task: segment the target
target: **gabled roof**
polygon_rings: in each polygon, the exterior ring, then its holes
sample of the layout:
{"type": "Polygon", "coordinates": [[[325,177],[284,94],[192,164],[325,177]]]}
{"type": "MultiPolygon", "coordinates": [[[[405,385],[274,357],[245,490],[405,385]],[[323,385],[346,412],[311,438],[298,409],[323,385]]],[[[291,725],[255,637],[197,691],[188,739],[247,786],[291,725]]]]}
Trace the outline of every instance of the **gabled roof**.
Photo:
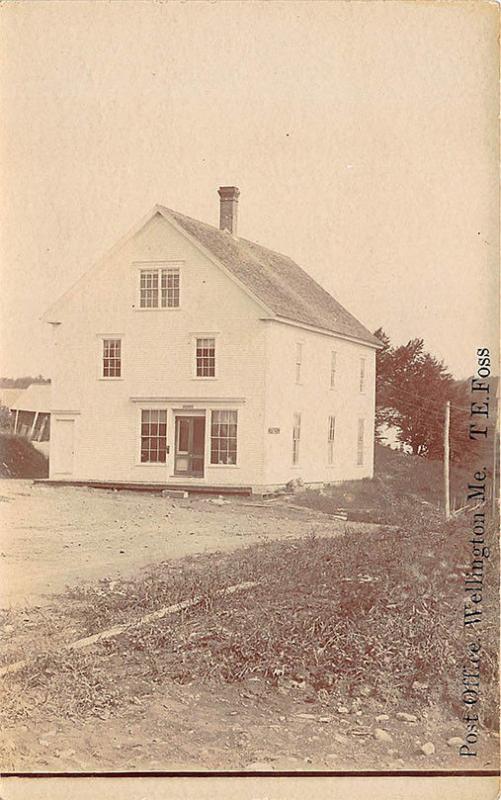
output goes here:
{"type": "Polygon", "coordinates": [[[301,324],[359,341],[376,348],[382,347],[380,341],[333,297],[290,258],[247,240],[235,237],[225,231],[162,206],[158,204],[138,225],[118,242],[105,257],[86,273],[41,316],[47,322],[56,323],[60,322],[58,315],[65,300],[75,294],[96,271],[106,265],[107,259],[121,248],[125,242],[140,231],[155,215],[161,215],[211,258],[257,301],[271,317],[301,324]]]}
{"type": "Polygon", "coordinates": [[[10,409],[17,406],[14,405],[16,400],[21,396],[25,389],[17,388],[6,388],[0,387],[0,406],[5,407],[10,409]]]}
{"type": "Polygon", "coordinates": [[[156,206],[160,212],[171,219],[207,250],[247,288],[279,317],[359,340],[376,347],[380,346],[379,340],[298,265],[288,257],[209,225],[162,206],[156,206]]]}
{"type": "Polygon", "coordinates": [[[50,412],[51,402],[51,384],[30,384],[26,389],[22,390],[10,405],[10,409],[41,412],[50,412]]]}

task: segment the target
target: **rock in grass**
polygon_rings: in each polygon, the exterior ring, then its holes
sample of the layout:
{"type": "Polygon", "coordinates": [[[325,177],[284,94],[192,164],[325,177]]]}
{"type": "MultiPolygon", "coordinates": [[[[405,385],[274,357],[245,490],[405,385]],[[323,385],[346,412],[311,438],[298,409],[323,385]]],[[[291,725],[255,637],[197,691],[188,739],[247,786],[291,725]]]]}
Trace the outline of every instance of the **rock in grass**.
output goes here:
{"type": "Polygon", "coordinates": [[[69,758],[75,755],[75,750],[73,749],[69,749],[58,752],[58,756],[62,758],[69,758]]]}
{"type": "Polygon", "coordinates": [[[347,707],[343,706],[338,706],[337,708],[337,712],[340,714],[347,714],[349,713],[349,709],[347,707]]]}
{"type": "Polygon", "coordinates": [[[386,731],[382,729],[378,728],[376,728],[373,735],[376,740],[383,742],[392,742],[393,740],[392,736],[386,731]]]}
{"type": "Polygon", "coordinates": [[[245,770],[256,772],[273,771],[273,767],[270,763],[262,762],[257,761],[247,765],[245,770]]]}
{"type": "Polygon", "coordinates": [[[411,723],[413,723],[417,722],[417,718],[415,715],[406,713],[407,712],[397,712],[396,716],[399,720],[411,723]]]}
{"type": "Polygon", "coordinates": [[[387,721],[390,719],[389,715],[382,713],[384,714],[380,714],[375,717],[376,721],[380,722],[383,721],[387,721]]]}
{"type": "Polygon", "coordinates": [[[435,752],[435,747],[433,743],[431,742],[427,742],[423,745],[422,745],[420,749],[423,754],[429,756],[434,754],[435,752]]]}
{"type": "Polygon", "coordinates": [[[455,736],[457,737],[452,737],[447,740],[447,744],[451,747],[460,746],[463,744],[463,739],[460,737],[455,736]]]}

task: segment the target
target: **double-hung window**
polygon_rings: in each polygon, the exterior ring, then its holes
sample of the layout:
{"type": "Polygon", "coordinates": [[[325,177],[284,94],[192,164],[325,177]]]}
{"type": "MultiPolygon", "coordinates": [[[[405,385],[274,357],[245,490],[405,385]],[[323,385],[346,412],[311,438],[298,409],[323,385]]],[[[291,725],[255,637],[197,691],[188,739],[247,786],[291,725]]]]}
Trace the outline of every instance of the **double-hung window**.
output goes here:
{"type": "Polygon", "coordinates": [[[196,339],[196,377],[216,377],[216,341],[214,337],[204,337],[196,339]]]}
{"type": "Polygon", "coordinates": [[[103,338],[102,365],[102,378],[117,378],[121,377],[122,358],[121,347],[121,339],[113,338],[103,338]]]}
{"type": "Polygon", "coordinates": [[[335,416],[329,416],[328,419],[328,465],[330,466],[334,464],[334,455],[335,433],[335,416]]]}
{"type": "Polygon", "coordinates": [[[158,268],[140,269],[140,308],[146,309],[165,308],[175,308],[180,306],[180,272],[179,267],[158,268]]]}
{"type": "Polygon", "coordinates": [[[360,362],[359,387],[360,394],[361,392],[362,394],[365,390],[366,365],[366,359],[361,357],[360,362]]]}
{"type": "Polygon", "coordinates": [[[237,461],[237,410],[213,410],[211,414],[211,450],[210,463],[213,465],[236,465],[237,461]]]}
{"type": "Polygon", "coordinates": [[[143,409],[141,413],[141,463],[166,463],[167,441],[167,411],[159,409],[143,409]]]}
{"type": "Polygon", "coordinates": [[[336,374],[336,351],[331,351],[330,372],[330,388],[333,389],[335,388],[336,374]]]}
{"type": "Polygon", "coordinates": [[[302,361],[303,347],[302,343],[296,343],[296,355],[295,374],[295,378],[296,384],[301,384],[301,375],[302,361]]]}
{"type": "Polygon", "coordinates": [[[301,413],[295,412],[293,418],[292,448],[292,464],[295,465],[299,464],[299,451],[300,447],[301,425],[301,413]]]}
{"type": "Polygon", "coordinates": [[[358,419],[357,444],[357,466],[363,466],[364,462],[364,437],[365,419],[358,419]]]}

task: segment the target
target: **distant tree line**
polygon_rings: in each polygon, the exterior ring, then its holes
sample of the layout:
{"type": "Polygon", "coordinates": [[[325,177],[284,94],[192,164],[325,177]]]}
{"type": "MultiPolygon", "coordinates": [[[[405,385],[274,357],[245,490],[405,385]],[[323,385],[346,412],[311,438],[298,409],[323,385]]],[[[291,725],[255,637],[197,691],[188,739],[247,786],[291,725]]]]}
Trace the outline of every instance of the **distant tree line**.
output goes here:
{"type": "Polygon", "coordinates": [[[26,388],[32,384],[48,384],[51,382],[49,378],[45,378],[41,375],[35,376],[37,377],[26,376],[15,378],[0,377],[0,388],[17,388],[22,389],[26,388]]]}
{"type": "Polygon", "coordinates": [[[393,346],[383,329],[379,328],[374,334],[383,345],[376,355],[376,436],[381,439],[381,427],[384,423],[394,428],[398,441],[410,448],[413,454],[432,459],[442,459],[444,450],[444,420],[446,401],[451,402],[450,433],[450,445],[451,459],[456,462],[466,462],[474,447],[478,454],[479,442],[469,440],[470,409],[470,380],[459,381],[454,379],[444,364],[425,350],[423,339],[416,338],[401,346],[393,346]]]}

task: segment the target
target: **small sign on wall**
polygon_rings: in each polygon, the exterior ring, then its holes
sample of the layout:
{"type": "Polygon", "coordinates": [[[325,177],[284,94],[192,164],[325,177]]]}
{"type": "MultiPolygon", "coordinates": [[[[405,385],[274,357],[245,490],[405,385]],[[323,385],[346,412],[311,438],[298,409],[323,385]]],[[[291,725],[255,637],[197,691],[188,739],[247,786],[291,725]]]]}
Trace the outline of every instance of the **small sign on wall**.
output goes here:
{"type": "Polygon", "coordinates": [[[278,427],[269,427],[268,429],[268,433],[271,434],[279,434],[280,432],[280,428],[278,427]]]}

